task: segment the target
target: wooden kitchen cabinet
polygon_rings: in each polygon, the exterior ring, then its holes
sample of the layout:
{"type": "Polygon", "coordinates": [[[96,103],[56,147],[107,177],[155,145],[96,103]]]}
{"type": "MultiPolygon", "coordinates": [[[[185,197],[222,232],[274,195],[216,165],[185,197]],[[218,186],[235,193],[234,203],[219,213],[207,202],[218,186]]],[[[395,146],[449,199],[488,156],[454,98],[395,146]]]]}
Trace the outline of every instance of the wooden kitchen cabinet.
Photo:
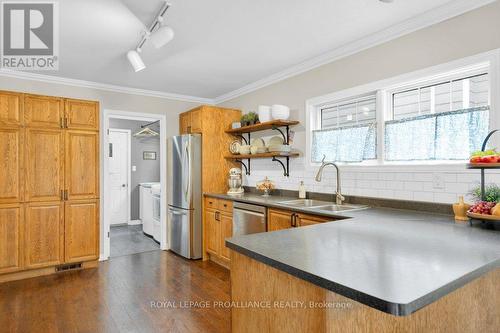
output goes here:
{"type": "Polygon", "coordinates": [[[294,227],[299,227],[317,224],[320,223],[332,221],[334,220],[334,218],[295,212],[286,210],[270,209],[268,211],[268,231],[274,231],[286,229],[294,227]]]}
{"type": "Polygon", "coordinates": [[[0,274],[14,272],[23,269],[23,236],[24,214],[23,205],[18,203],[13,204],[4,204],[0,205],[0,274]]]}
{"type": "Polygon", "coordinates": [[[64,98],[46,96],[32,95],[26,94],[24,98],[24,114],[26,126],[31,127],[54,128],[63,128],[64,124],[64,98]]]}
{"type": "Polygon", "coordinates": [[[93,199],[99,197],[99,136],[98,132],[88,131],[66,130],[65,143],[65,177],[66,189],[65,200],[86,199],[93,199]]]}
{"type": "Polygon", "coordinates": [[[23,201],[23,184],[24,174],[23,165],[24,135],[23,137],[24,130],[20,128],[3,127],[5,128],[0,128],[0,204],[5,203],[14,203],[23,201]]]}
{"type": "Polygon", "coordinates": [[[99,254],[99,102],[87,101],[21,93],[0,91],[0,282],[54,273],[55,267],[69,263],[82,263],[82,267],[90,267],[95,264],[99,254]]]}
{"type": "Polygon", "coordinates": [[[186,134],[190,134],[191,132],[191,114],[190,112],[186,112],[179,115],[179,131],[180,135],[186,134]]]}
{"type": "Polygon", "coordinates": [[[203,128],[202,124],[203,124],[202,114],[203,106],[183,113],[179,115],[179,134],[187,134],[196,133],[203,134],[203,128]]]}
{"type": "Polygon", "coordinates": [[[66,128],[71,129],[75,129],[90,130],[99,131],[99,103],[94,101],[90,101],[73,99],[65,99],[65,104],[66,128]]]}
{"type": "Polygon", "coordinates": [[[64,134],[62,130],[54,129],[28,128],[26,131],[26,148],[25,159],[26,163],[25,192],[25,200],[30,202],[35,201],[54,201],[63,200],[64,180],[64,134]]]}
{"type": "Polygon", "coordinates": [[[294,227],[294,222],[295,214],[294,212],[274,209],[269,209],[268,212],[268,218],[267,216],[268,222],[268,231],[274,231],[286,229],[294,227]]]}
{"type": "Polygon", "coordinates": [[[58,265],[64,263],[64,204],[60,201],[55,202],[41,203],[30,203],[26,205],[25,218],[25,236],[24,240],[25,248],[25,267],[29,269],[32,268],[38,268],[58,265]]]}
{"type": "Polygon", "coordinates": [[[23,123],[23,100],[23,94],[19,93],[4,91],[0,91],[0,126],[21,126],[23,123]]]}
{"type": "Polygon", "coordinates": [[[227,266],[230,259],[230,251],[225,244],[225,239],[232,237],[232,229],[233,219],[232,210],[233,202],[229,200],[225,200],[208,197],[205,197],[205,222],[204,234],[205,250],[210,255],[210,259],[222,265],[227,266]]]}
{"type": "Polygon", "coordinates": [[[65,262],[69,263],[74,262],[78,262],[98,259],[99,255],[99,203],[97,199],[95,200],[89,200],[67,201],[65,204],[65,224],[64,228],[65,244],[65,262]]]}
{"type": "Polygon", "coordinates": [[[219,224],[217,219],[218,211],[210,209],[205,209],[205,243],[206,251],[214,255],[219,255],[219,233],[220,229],[219,224]]]}
{"type": "Polygon", "coordinates": [[[335,219],[331,217],[320,216],[301,213],[297,213],[296,222],[296,226],[299,227],[317,224],[327,222],[334,221],[335,219]]]}
{"type": "Polygon", "coordinates": [[[219,240],[220,244],[219,247],[220,251],[219,253],[220,257],[228,261],[230,260],[230,249],[226,247],[225,240],[227,238],[231,238],[233,230],[232,225],[233,227],[233,218],[232,214],[225,213],[221,213],[219,216],[220,233],[219,240]]]}
{"type": "Polygon", "coordinates": [[[191,129],[191,133],[199,133],[201,134],[203,130],[202,129],[202,120],[203,122],[201,111],[202,113],[202,109],[196,109],[192,111],[191,112],[191,121],[190,125],[191,129]]]}

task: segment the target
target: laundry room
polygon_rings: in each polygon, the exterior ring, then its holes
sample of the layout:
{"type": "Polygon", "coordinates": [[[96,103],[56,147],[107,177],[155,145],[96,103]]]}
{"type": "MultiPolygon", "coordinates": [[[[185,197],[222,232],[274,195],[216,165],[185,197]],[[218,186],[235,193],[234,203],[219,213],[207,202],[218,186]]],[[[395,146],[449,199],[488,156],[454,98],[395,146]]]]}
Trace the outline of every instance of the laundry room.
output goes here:
{"type": "Polygon", "coordinates": [[[159,250],[160,236],[160,208],[161,204],[160,185],[160,138],[159,121],[143,121],[126,119],[110,118],[109,123],[109,158],[108,171],[110,190],[110,257],[159,250]]]}

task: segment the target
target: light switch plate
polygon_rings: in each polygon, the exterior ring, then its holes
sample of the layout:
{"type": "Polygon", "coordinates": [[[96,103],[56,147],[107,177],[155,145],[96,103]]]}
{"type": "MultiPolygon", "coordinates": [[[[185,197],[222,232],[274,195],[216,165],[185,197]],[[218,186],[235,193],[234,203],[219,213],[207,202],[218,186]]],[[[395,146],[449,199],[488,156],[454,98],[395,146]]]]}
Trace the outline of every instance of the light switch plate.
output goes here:
{"type": "Polygon", "coordinates": [[[134,164],[132,167],[132,172],[136,172],[137,170],[137,168],[134,164]]]}

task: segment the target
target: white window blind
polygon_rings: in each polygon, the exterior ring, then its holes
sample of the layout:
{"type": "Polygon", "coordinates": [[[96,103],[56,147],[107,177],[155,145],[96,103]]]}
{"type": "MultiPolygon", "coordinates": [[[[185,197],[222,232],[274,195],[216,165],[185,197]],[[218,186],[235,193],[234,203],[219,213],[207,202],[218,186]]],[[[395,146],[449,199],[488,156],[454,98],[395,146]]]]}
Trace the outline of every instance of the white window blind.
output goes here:
{"type": "Polygon", "coordinates": [[[313,162],[321,162],[324,155],[328,161],[352,162],[359,162],[370,159],[376,159],[376,97],[372,95],[337,103],[331,104],[321,109],[321,129],[313,130],[312,135],[312,150],[311,157],[313,162]]]}

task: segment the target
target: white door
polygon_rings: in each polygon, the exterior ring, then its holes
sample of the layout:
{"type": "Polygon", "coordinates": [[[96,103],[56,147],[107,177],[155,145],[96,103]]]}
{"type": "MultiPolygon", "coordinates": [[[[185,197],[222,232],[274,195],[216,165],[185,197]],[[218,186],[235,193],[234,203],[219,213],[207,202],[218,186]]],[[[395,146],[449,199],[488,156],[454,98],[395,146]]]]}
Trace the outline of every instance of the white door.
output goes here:
{"type": "Polygon", "coordinates": [[[109,129],[109,144],[110,142],[109,153],[108,174],[110,182],[110,199],[109,203],[110,215],[110,225],[121,224],[128,224],[130,213],[129,182],[130,138],[130,130],[109,129]]]}

